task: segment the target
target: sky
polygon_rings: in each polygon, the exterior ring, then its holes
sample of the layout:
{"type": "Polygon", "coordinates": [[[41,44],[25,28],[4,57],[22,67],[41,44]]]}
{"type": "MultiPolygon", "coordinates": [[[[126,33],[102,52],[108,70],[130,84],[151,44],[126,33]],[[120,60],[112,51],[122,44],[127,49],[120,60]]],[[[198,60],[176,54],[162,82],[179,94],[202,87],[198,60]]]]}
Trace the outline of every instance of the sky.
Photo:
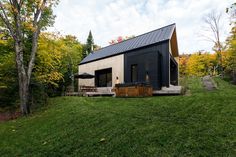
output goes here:
{"type": "Polygon", "coordinates": [[[51,31],[59,32],[64,35],[68,35],[68,34],[76,36],[81,43],[85,43],[89,32],[91,30],[93,35],[95,44],[99,45],[103,47],[109,45],[110,40],[115,39],[119,36],[124,36],[139,35],[176,22],[177,30],[177,35],[179,50],[180,53],[191,53],[199,51],[212,51],[213,44],[205,39],[202,34],[207,34],[203,31],[205,26],[202,18],[214,10],[223,14],[222,15],[220,28],[221,32],[220,36],[222,41],[224,41],[228,35],[230,30],[229,21],[229,17],[225,12],[226,8],[230,6],[235,0],[60,0],[59,5],[54,9],[54,13],[56,16],[54,27],[48,29],[51,31]]]}

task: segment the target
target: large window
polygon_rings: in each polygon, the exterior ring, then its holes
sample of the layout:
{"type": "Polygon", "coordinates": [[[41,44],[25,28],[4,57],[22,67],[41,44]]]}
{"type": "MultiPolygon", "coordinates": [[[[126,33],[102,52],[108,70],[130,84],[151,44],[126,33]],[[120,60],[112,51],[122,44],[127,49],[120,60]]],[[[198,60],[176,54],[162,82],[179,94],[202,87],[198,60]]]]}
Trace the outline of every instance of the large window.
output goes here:
{"type": "Polygon", "coordinates": [[[133,64],[132,66],[131,64],[131,82],[137,82],[138,80],[138,73],[137,64],[133,64]]]}
{"type": "Polygon", "coordinates": [[[96,87],[111,87],[112,85],[112,68],[107,68],[109,69],[104,69],[95,71],[95,83],[96,87]]]}

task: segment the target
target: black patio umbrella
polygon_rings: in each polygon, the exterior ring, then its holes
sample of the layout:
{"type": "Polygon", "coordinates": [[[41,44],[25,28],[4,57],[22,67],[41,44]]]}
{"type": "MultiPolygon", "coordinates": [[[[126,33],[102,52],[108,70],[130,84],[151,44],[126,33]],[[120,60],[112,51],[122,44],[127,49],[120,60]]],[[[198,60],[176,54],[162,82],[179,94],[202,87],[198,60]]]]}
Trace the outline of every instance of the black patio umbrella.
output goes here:
{"type": "Polygon", "coordinates": [[[74,76],[75,78],[84,79],[90,79],[96,77],[94,75],[90,74],[89,74],[85,72],[86,73],[79,74],[75,74],[74,76]]]}

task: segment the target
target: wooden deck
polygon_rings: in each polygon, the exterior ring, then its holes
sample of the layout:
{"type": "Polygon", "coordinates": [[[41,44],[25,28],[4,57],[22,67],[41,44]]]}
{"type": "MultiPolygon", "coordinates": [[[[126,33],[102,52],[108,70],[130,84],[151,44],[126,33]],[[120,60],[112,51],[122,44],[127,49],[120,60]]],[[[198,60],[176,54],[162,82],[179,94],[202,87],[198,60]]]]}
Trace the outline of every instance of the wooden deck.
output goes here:
{"type": "Polygon", "coordinates": [[[112,90],[112,87],[106,87],[102,88],[97,88],[96,91],[87,91],[83,93],[83,96],[113,96],[115,94],[112,90]]]}
{"type": "MultiPolygon", "coordinates": [[[[111,90],[113,89],[110,87],[106,87],[102,88],[96,88],[96,90],[92,90],[84,91],[85,90],[78,92],[72,92],[66,93],[66,96],[88,96],[86,97],[95,96],[111,96],[115,95],[115,92],[111,90]]],[[[153,90],[152,94],[155,95],[180,95],[182,92],[182,87],[180,86],[175,86],[171,85],[169,88],[165,87],[161,87],[163,88],[160,90],[153,90]]]]}
{"type": "MultiPolygon", "coordinates": [[[[182,92],[182,87],[180,86],[175,86],[171,85],[169,88],[165,87],[161,87],[163,88],[160,90],[153,90],[153,95],[180,95],[182,92]]],[[[88,92],[84,93],[83,97],[84,96],[111,96],[115,95],[115,92],[112,91],[112,88],[99,88],[98,87],[97,92],[88,92]]]]}

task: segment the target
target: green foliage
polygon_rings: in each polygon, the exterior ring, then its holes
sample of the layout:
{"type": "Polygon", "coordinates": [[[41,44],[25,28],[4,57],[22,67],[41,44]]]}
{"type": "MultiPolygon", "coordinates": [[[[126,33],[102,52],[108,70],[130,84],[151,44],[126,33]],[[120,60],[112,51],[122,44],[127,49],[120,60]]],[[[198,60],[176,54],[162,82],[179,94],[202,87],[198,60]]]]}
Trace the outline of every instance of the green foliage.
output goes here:
{"type": "MultiPolygon", "coordinates": [[[[40,36],[38,46],[38,51],[33,72],[32,82],[30,86],[31,92],[32,90],[31,99],[32,105],[45,103],[47,97],[46,95],[54,96],[55,95],[61,95],[66,86],[70,85],[72,81],[71,76],[72,74],[77,73],[78,64],[82,57],[82,46],[74,36],[69,35],[65,36],[61,36],[55,33],[42,33],[40,36]]],[[[15,55],[13,52],[12,40],[10,38],[7,40],[0,40],[0,48],[1,52],[0,61],[0,86],[8,87],[4,90],[4,94],[1,94],[1,106],[13,105],[18,98],[17,94],[18,90],[17,72],[15,64],[15,55]]]]}
{"type": "Polygon", "coordinates": [[[228,50],[227,48],[228,58],[227,69],[232,75],[233,81],[236,85],[236,3],[233,3],[230,8],[227,8],[227,13],[230,15],[231,19],[231,24],[232,26],[231,33],[227,40],[228,50]]]}
{"type": "Polygon", "coordinates": [[[64,91],[67,86],[71,84],[73,80],[72,78],[74,73],[77,73],[78,64],[81,60],[82,56],[82,45],[80,44],[75,36],[68,35],[64,37],[57,34],[48,33],[44,33],[40,36],[39,43],[39,49],[38,51],[35,69],[35,76],[36,80],[40,82],[46,86],[49,93],[52,93],[49,95],[54,95],[53,92],[58,92],[55,90],[60,90],[59,95],[64,91]]]}
{"type": "Polygon", "coordinates": [[[10,33],[6,33],[8,32],[4,30],[0,30],[0,54],[2,55],[7,54],[11,51],[12,52],[14,52],[14,49],[13,44],[14,44],[12,40],[10,39],[9,34],[10,33]]]}
{"type": "Polygon", "coordinates": [[[53,24],[55,16],[53,14],[53,7],[57,4],[58,0],[2,0],[0,3],[0,18],[1,22],[0,24],[0,28],[8,31],[11,37],[14,42],[15,60],[15,64],[17,68],[18,80],[18,89],[15,91],[19,91],[20,101],[21,110],[23,114],[28,115],[30,112],[29,96],[33,93],[29,93],[29,89],[31,85],[32,76],[32,72],[34,67],[35,61],[35,55],[37,51],[38,38],[41,31],[47,29],[45,28],[53,24]]]}
{"type": "Polygon", "coordinates": [[[77,73],[78,69],[78,65],[82,58],[82,46],[83,48],[82,44],[80,44],[75,36],[68,35],[66,36],[61,40],[65,43],[65,44],[67,48],[66,50],[67,54],[67,56],[65,62],[70,63],[68,64],[72,64],[72,69],[73,73],[77,73]]]}
{"type": "Polygon", "coordinates": [[[228,59],[228,65],[227,63],[228,67],[227,65],[228,71],[232,74],[233,80],[236,84],[236,26],[232,28],[232,33],[231,31],[232,35],[229,38],[229,39],[228,43],[229,47],[227,51],[229,56],[228,59]]]}
{"type": "Polygon", "coordinates": [[[18,87],[17,72],[14,61],[15,60],[15,56],[13,52],[8,52],[8,54],[3,54],[5,55],[0,56],[0,88],[3,87],[5,88],[1,89],[0,90],[1,90],[5,91],[0,94],[0,107],[10,106],[14,106],[16,101],[18,97],[18,91],[17,89],[18,87]]]}
{"type": "Polygon", "coordinates": [[[93,50],[94,40],[92,34],[91,30],[90,32],[89,30],[89,36],[88,34],[87,42],[86,42],[88,54],[92,52],[93,50]]]}
{"type": "Polygon", "coordinates": [[[1,94],[0,95],[0,107],[11,106],[15,105],[15,103],[18,97],[18,89],[17,91],[18,86],[17,75],[17,71],[15,65],[15,57],[13,45],[12,41],[9,37],[7,32],[3,31],[2,32],[0,35],[0,81],[0,90],[2,90],[1,94]]]}
{"type": "Polygon", "coordinates": [[[58,41],[57,37],[52,34],[47,34],[45,33],[41,35],[39,41],[39,46],[37,56],[35,69],[34,73],[36,80],[42,83],[43,84],[49,84],[57,86],[57,84],[56,82],[61,79],[63,79],[63,75],[60,71],[61,66],[62,62],[62,58],[64,57],[64,52],[63,54],[65,47],[58,41]]]}
{"type": "Polygon", "coordinates": [[[88,34],[86,45],[85,44],[83,52],[82,57],[84,58],[93,51],[94,45],[94,41],[91,30],[89,32],[89,36],[88,34]]]}
{"type": "Polygon", "coordinates": [[[161,97],[139,98],[119,98],[99,97],[95,98],[75,97],[61,97],[50,99],[50,105],[31,116],[0,124],[0,142],[1,156],[74,156],[176,156],[235,156],[236,124],[236,96],[236,87],[220,79],[216,79],[219,89],[211,92],[208,92],[203,89],[200,78],[188,79],[188,86],[191,92],[191,96],[175,96],[161,97]]]}
{"type": "MultiPolygon", "coordinates": [[[[36,9],[42,7],[43,7],[42,10],[43,8],[42,20],[38,21],[39,23],[39,27],[43,29],[46,29],[46,27],[50,26],[54,23],[55,15],[53,15],[53,7],[55,7],[59,2],[59,0],[47,0],[46,5],[44,6],[42,6],[42,0],[25,0],[20,3],[20,8],[19,13],[21,17],[20,17],[22,21],[23,30],[27,32],[33,31],[35,30],[35,26],[33,25],[34,17],[35,13],[36,15],[36,9]]],[[[12,24],[16,23],[15,22],[13,16],[14,18],[14,14],[18,12],[18,8],[14,8],[14,4],[13,6],[9,1],[5,0],[3,0],[2,3],[3,6],[8,17],[9,22],[12,24]]]]}
{"type": "MultiPolygon", "coordinates": [[[[69,86],[76,86],[73,84],[77,82],[73,78],[75,73],[78,73],[78,65],[82,59],[83,45],[79,43],[76,37],[74,36],[68,35],[63,38],[65,39],[62,39],[65,44],[67,48],[66,50],[67,54],[63,61],[64,69],[64,74],[63,72],[64,78],[64,82],[61,87],[61,88],[65,88],[69,86]]],[[[66,89],[61,89],[64,90],[66,89]]]]}

